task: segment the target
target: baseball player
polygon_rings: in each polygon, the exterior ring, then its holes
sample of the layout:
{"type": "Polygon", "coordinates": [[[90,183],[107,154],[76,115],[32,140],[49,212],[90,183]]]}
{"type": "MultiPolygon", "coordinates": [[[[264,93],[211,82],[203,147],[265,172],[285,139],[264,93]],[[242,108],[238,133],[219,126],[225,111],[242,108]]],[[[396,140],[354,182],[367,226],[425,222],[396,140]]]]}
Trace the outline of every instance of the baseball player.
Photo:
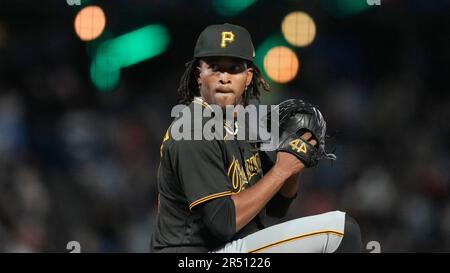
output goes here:
{"type": "MultiPolygon", "coordinates": [[[[155,229],[151,242],[151,251],[156,252],[202,252],[241,253],[284,252],[298,253],[305,252],[361,252],[361,237],[358,224],[347,213],[336,211],[296,219],[268,227],[264,220],[266,215],[280,217],[285,215],[291,202],[297,195],[299,175],[304,169],[311,166],[316,157],[307,157],[310,152],[317,151],[322,143],[312,131],[305,131],[295,139],[290,139],[277,151],[275,164],[266,163],[266,157],[248,141],[236,139],[237,125],[224,123],[224,128],[227,133],[224,140],[175,140],[169,129],[165,135],[161,147],[161,160],[157,177],[159,194],[158,214],[155,229]]],[[[193,60],[188,63],[178,90],[181,102],[191,109],[198,107],[248,105],[250,99],[259,97],[261,90],[268,90],[268,86],[254,61],[254,48],[249,32],[242,27],[230,24],[210,25],[200,34],[195,47],[193,60]]],[[[321,117],[315,108],[310,108],[320,122],[321,117]]]]}

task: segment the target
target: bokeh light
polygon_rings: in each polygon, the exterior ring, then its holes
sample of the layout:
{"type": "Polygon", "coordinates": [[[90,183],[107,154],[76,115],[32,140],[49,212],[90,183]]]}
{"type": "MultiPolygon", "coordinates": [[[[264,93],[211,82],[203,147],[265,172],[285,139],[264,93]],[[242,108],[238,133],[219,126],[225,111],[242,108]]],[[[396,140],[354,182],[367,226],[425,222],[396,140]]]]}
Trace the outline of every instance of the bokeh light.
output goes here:
{"type": "Polygon", "coordinates": [[[166,27],[158,24],[154,24],[129,32],[113,39],[107,41],[100,45],[99,49],[107,51],[109,55],[115,58],[120,67],[126,67],[159,55],[167,49],[170,39],[169,33],[166,27]]]}
{"type": "Polygon", "coordinates": [[[257,0],[213,0],[212,5],[214,9],[215,9],[217,13],[223,16],[234,16],[240,13],[247,8],[253,4],[257,0]]]}
{"type": "Polygon", "coordinates": [[[282,83],[286,83],[294,79],[298,72],[299,68],[299,61],[294,51],[287,47],[283,46],[276,46],[268,51],[264,58],[264,68],[267,74],[273,82],[282,83]]]}
{"type": "Polygon", "coordinates": [[[95,51],[95,55],[91,64],[90,71],[91,80],[100,91],[111,91],[119,82],[121,68],[127,67],[146,60],[161,54],[166,50],[170,41],[170,36],[166,26],[156,24],[143,27],[124,34],[115,38],[103,41],[100,43],[90,43],[89,52],[95,51]]]}
{"type": "Polygon", "coordinates": [[[343,18],[356,15],[363,12],[369,10],[375,6],[369,4],[368,0],[321,0],[320,3],[324,9],[331,14],[336,17],[343,18]]]}
{"type": "Polygon", "coordinates": [[[295,46],[302,47],[309,45],[314,39],[316,34],[316,26],[312,18],[306,13],[298,11],[290,13],[283,19],[281,29],[282,27],[282,32],[286,40],[291,44],[295,46]]]}
{"type": "Polygon", "coordinates": [[[91,64],[90,69],[90,73],[91,79],[97,89],[104,92],[109,91],[116,87],[119,81],[120,77],[120,67],[116,59],[108,51],[104,50],[98,50],[96,55],[91,64]]]}
{"type": "Polygon", "coordinates": [[[103,11],[100,7],[96,6],[87,6],[79,11],[75,19],[74,25],[76,33],[81,40],[85,41],[89,41],[95,39],[102,34],[106,24],[106,20],[105,15],[103,11]]]}
{"type": "Polygon", "coordinates": [[[269,50],[276,46],[285,46],[289,47],[290,46],[283,37],[281,33],[272,33],[257,46],[255,60],[257,64],[261,69],[265,78],[269,81],[269,83],[273,84],[273,82],[268,76],[264,68],[264,58],[269,50]]]}

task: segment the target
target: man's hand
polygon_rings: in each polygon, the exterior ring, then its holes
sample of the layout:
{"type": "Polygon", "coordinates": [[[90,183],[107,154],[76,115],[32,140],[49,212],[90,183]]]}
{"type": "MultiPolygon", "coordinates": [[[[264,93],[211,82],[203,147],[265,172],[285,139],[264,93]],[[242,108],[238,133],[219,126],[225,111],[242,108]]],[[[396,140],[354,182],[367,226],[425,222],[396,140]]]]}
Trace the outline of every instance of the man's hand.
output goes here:
{"type": "MultiPolygon", "coordinates": [[[[336,156],[331,153],[327,153],[325,149],[326,127],[326,123],[324,118],[318,108],[309,103],[296,99],[290,99],[281,103],[273,110],[266,115],[267,123],[272,125],[272,115],[278,112],[278,119],[275,120],[275,125],[279,127],[279,142],[275,150],[278,152],[276,157],[286,157],[283,152],[289,153],[298,158],[303,163],[303,167],[314,167],[321,159],[336,160],[336,156]],[[305,132],[310,132],[306,136],[305,132]]],[[[295,167],[293,173],[299,172],[302,167],[297,164],[290,164],[286,167],[295,167]]],[[[267,155],[273,161],[275,161],[275,156],[270,153],[267,155]]],[[[285,170],[285,165],[281,170],[285,170]]],[[[291,160],[281,160],[284,161],[293,161],[291,160]]]]}
{"type": "MultiPolygon", "coordinates": [[[[276,162],[274,166],[276,168],[287,177],[291,177],[291,176],[299,173],[306,167],[297,157],[290,153],[281,151],[277,153],[277,158],[276,162]]],[[[317,141],[313,138],[311,132],[306,132],[300,137],[305,141],[306,141],[313,146],[317,146],[317,141]]]]}

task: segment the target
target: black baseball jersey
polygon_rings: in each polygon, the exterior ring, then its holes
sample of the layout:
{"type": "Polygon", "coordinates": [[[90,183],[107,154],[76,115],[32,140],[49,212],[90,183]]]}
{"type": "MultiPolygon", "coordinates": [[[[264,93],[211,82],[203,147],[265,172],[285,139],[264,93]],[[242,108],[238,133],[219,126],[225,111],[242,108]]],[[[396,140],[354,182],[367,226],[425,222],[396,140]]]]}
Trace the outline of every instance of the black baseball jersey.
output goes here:
{"type": "MultiPolygon", "coordinates": [[[[197,207],[204,203],[217,198],[227,198],[248,188],[255,184],[263,175],[258,151],[247,141],[231,138],[208,140],[174,140],[169,129],[164,137],[161,147],[161,160],[158,171],[158,180],[159,200],[157,221],[151,243],[153,251],[167,247],[184,247],[189,251],[208,251],[225,243],[210,233],[203,222],[197,207]]],[[[265,214],[264,210],[235,235],[232,240],[244,237],[263,228],[263,219],[265,214]]],[[[196,100],[187,107],[193,110],[196,100]]],[[[203,124],[209,119],[203,118],[203,124]]]]}

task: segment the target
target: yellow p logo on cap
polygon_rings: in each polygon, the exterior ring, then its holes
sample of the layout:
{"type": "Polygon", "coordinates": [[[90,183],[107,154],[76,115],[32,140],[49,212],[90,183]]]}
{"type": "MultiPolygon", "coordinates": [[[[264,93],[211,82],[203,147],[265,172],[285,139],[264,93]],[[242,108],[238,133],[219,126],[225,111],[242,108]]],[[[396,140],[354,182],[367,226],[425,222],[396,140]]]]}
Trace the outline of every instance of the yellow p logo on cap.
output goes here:
{"type": "Polygon", "coordinates": [[[234,40],[234,34],[230,31],[226,32],[222,32],[222,34],[221,47],[224,48],[226,47],[226,44],[227,42],[231,44],[234,40]]]}

